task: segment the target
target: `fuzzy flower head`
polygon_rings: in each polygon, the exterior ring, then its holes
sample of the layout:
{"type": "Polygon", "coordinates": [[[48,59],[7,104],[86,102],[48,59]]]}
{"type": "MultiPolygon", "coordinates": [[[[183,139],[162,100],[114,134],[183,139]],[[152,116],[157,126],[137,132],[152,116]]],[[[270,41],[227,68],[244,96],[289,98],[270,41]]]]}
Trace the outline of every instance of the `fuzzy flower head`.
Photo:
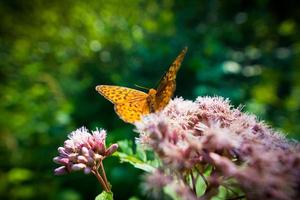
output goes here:
{"type": "Polygon", "coordinates": [[[117,150],[118,146],[117,144],[113,144],[108,148],[106,148],[105,143],[106,135],[106,131],[102,129],[100,130],[97,129],[91,133],[84,127],[82,127],[72,132],[68,135],[68,139],[64,142],[64,146],[58,148],[59,155],[52,160],[57,164],[61,164],[62,166],[55,169],[55,174],[58,175],[65,174],[69,172],[74,171],[83,170],[86,174],[97,171],[102,160],[109,156],[117,150]]]}
{"type": "Polygon", "coordinates": [[[220,186],[228,188],[237,186],[243,191],[243,195],[228,198],[246,197],[248,199],[270,199],[291,200],[300,198],[300,146],[290,142],[281,134],[270,128],[262,122],[258,121],[256,117],[243,112],[238,108],[234,108],[227,99],[219,97],[198,97],[195,102],[177,98],[173,99],[161,112],[150,114],[135,124],[137,131],[140,135],[137,142],[148,148],[152,149],[158,156],[163,163],[158,174],[151,175],[148,180],[149,188],[161,185],[162,181],[152,177],[169,177],[167,185],[172,186],[171,182],[180,183],[173,188],[177,195],[185,199],[209,199],[217,194],[220,186]],[[206,184],[206,191],[202,195],[197,192],[196,183],[199,178],[203,179],[206,184]],[[209,176],[204,177],[204,172],[208,172],[209,176]],[[231,185],[229,184],[233,178],[235,182],[231,185]]]}

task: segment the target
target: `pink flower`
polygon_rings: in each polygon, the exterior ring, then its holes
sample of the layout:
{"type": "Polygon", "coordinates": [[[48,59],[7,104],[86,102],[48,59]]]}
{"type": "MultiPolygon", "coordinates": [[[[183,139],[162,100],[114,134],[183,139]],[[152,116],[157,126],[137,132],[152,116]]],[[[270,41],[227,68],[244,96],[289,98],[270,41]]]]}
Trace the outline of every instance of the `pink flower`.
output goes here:
{"type": "Polygon", "coordinates": [[[82,127],[71,133],[70,133],[68,137],[69,139],[64,142],[64,146],[58,148],[59,155],[52,160],[58,164],[64,165],[60,167],[55,170],[55,174],[61,174],[66,173],[72,171],[84,170],[85,173],[89,173],[96,167],[98,162],[103,160],[107,156],[111,155],[117,148],[117,144],[114,144],[107,149],[105,148],[106,130],[100,130],[92,131],[92,134],[88,132],[88,130],[84,127],[82,127]]]}
{"type": "MultiPolygon", "coordinates": [[[[151,149],[158,155],[162,162],[160,170],[161,177],[171,177],[168,186],[173,182],[179,183],[173,190],[183,198],[189,196],[189,199],[209,199],[216,195],[220,185],[227,188],[238,187],[243,191],[245,197],[249,199],[283,199],[290,200],[300,198],[300,160],[300,145],[288,142],[283,135],[273,130],[263,123],[258,121],[255,116],[243,113],[240,109],[233,108],[229,101],[219,97],[199,97],[195,102],[183,100],[182,98],[177,98],[171,101],[161,112],[148,115],[135,124],[137,131],[141,135],[136,141],[151,149]],[[201,195],[197,193],[194,184],[187,184],[196,182],[198,178],[202,178],[206,183],[206,192],[201,195]],[[203,175],[207,166],[211,166],[210,176],[206,179],[203,175]]],[[[154,185],[164,181],[155,182],[153,178],[149,183],[154,185]]]]}
{"type": "Polygon", "coordinates": [[[64,146],[58,148],[59,155],[52,160],[56,163],[62,165],[54,170],[55,175],[60,175],[68,173],[72,171],[82,171],[86,174],[93,173],[97,178],[103,187],[106,191],[110,191],[109,185],[107,181],[102,162],[104,159],[112,154],[117,150],[118,146],[117,144],[113,144],[107,149],[105,143],[106,135],[106,131],[97,129],[91,133],[84,127],[72,132],[68,135],[68,139],[64,142],[64,146]],[[99,168],[102,172],[100,175],[99,168]]]}

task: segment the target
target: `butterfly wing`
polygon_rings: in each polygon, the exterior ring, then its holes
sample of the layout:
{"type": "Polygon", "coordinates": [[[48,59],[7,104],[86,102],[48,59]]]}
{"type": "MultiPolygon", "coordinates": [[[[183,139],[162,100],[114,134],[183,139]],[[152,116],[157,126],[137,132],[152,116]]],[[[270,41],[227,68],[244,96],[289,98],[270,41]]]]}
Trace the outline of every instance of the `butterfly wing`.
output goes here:
{"type": "Polygon", "coordinates": [[[119,117],[126,122],[132,123],[140,119],[142,115],[148,114],[149,112],[149,107],[147,102],[147,98],[148,94],[144,93],[144,92],[129,88],[117,86],[105,85],[98,85],[100,86],[96,86],[96,90],[103,96],[110,101],[115,105],[115,110],[119,117]]]}
{"type": "Polygon", "coordinates": [[[177,57],[173,63],[171,65],[168,70],[162,78],[158,86],[156,96],[156,100],[157,110],[160,110],[166,106],[172,97],[176,88],[176,76],[182,62],[187,51],[187,47],[185,47],[177,57]]]}
{"type": "Polygon", "coordinates": [[[122,104],[115,104],[115,110],[116,112],[122,120],[129,123],[133,123],[139,120],[140,120],[143,115],[149,114],[149,107],[146,99],[144,99],[142,100],[124,103],[122,104]]]}

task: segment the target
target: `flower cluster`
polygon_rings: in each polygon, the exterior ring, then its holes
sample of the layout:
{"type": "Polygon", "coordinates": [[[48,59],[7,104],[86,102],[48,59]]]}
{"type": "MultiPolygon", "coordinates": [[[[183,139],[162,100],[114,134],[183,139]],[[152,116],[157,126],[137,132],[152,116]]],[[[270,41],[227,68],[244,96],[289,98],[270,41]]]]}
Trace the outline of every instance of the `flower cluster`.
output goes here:
{"type": "Polygon", "coordinates": [[[74,171],[83,170],[87,174],[92,173],[96,176],[103,187],[106,191],[110,191],[110,189],[105,173],[102,162],[105,158],[109,156],[117,150],[118,146],[117,144],[113,144],[108,148],[105,147],[106,131],[104,130],[100,130],[92,131],[92,135],[84,126],[71,133],[70,133],[68,137],[69,139],[64,142],[64,146],[58,148],[59,156],[55,157],[53,161],[62,166],[55,169],[55,174],[60,175],[68,173],[74,171]],[[100,168],[101,173],[102,174],[98,173],[100,168]]]}
{"type": "Polygon", "coordinates": [[[295,143],[288,142],[283,135],[273,130],[263,123],[257,120],[255,116],[243,113],[240,109],[233,108],[227,100],[217,97],[198,97],[195,102],[176,97],[163,111],[146,116],[139,122],[135,124],[140,135],[138,142],[156,152],[163,164],[157,172],[148,176],[148,189],[154,191],[165,186],[170,186],[182,199],[209,199],[218,194],[221,186],[227,189],[228,198],[267,199],[277,199],[288,200],[300,198],[300,146],[295,143]],[[196,184],[199,178],[205,183],[205,192],[199,192],[196,184]],[[236,193],[233,188],[240,188],[242,192],[236,193]]]}

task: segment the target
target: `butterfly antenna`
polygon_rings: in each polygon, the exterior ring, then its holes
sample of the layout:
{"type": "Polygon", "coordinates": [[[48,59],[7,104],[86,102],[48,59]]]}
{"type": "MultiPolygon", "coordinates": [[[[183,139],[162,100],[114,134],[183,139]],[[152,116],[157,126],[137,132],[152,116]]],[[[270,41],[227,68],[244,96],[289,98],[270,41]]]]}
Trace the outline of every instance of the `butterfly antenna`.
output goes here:
{"type": "Polygon", "coordinates": [[[134,83],[135,86],[143,89],[150,90],[150,88],[145,87],[135,84],[134,83]]]}

